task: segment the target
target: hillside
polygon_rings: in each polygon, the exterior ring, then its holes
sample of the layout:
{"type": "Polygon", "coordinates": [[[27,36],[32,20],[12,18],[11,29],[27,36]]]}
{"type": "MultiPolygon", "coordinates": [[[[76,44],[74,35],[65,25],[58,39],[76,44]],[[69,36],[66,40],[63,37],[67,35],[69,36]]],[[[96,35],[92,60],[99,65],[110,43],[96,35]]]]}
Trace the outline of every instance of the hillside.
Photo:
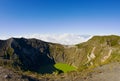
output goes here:
{"type": "MultiPolygon", "coordinates": [[[[109,36],[95,36],[86,42],[79,44],[71,46],[64,45],[53,43],[45,42],[41,40],[35,39],[16,38],[11,38],[7,40],[0,40],[0,64],[2,67],[11,68],[15,71],[17,71],[22,72],[23,76],[24,74],[26,75],[39,78],[38,77],[38,76],[41,77],[41,74],[52,74],[48,76],[59,74],[60,74],[59,77],[65,75],[60,73],[70,73],[70,75],[73,74],[76,76],[80,73],[84,71],[86,71],[86,73],[89,73],[88,69],[89,70],[91,71],[92,68],[94,68],[98,67],[102,65],[116,62],[120,62],[120,38],[119,36],[111,35],[109,36]]],[[[70,79],[71,78],[68,76],[65,77],[69,77],[68,79],[70,79]]]]}
{"type": "Polygon", "coordinates": [[[113,61],[120,61],[119,56],[120,58],[120,50],[119,52],[120,46],[120,37],[118,36],[113,35],[109,36],[95,36],[86,42],[79,44],[78,44],[74,46],[67,46],[59,47],[61,46],[57,47],[56,45],[56,50],[54,46],[54,51],[51,51],[55,53],[51,53],[54,55],[52,55],[56,62],[62,62],[72,65],[81,69],[82,69],[81,67],[85,68],[91,66],[97,66],[113,61]],[[56,56],[57,51],[58,53],[56,56]]]}

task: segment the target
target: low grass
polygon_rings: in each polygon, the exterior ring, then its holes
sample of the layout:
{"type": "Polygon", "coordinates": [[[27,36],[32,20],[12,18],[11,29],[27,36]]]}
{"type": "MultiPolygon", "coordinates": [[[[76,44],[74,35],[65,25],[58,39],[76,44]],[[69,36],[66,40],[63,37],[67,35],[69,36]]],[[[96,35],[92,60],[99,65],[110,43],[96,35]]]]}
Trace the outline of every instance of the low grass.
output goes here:
{"type": "Polygon", "coordinates": [[[75,71],[76,69],[76,68],[67,64],[62,63],[58,63],[54,65],[54,67],[64,72],[64,73],[72,71],[75,71]]]}

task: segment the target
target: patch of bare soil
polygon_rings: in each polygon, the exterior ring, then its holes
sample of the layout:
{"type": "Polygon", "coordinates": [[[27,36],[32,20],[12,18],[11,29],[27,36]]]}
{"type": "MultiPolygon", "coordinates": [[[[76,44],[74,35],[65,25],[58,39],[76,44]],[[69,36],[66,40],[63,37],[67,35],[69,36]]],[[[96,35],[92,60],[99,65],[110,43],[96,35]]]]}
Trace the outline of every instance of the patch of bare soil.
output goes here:
{"type": "Polygon", "coordinates": [[[82,80],[77,80],[80,81],[120,81],[120,63],[112,63],[110,64],[104,65],[100,67],[96,67],[98,68],[94,69],[94,72],[90,73],[88,77],[87,77],[82,80]]]}

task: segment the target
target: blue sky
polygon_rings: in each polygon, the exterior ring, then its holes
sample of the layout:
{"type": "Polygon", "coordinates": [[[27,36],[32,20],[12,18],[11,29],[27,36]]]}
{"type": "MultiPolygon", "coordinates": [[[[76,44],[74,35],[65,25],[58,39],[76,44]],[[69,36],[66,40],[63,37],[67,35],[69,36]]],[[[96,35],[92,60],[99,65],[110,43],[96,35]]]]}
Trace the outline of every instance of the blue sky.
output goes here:
{"type": "Polygon", "coordinates": [[[119,34],[120,36],[120,0],[0,0],[0,35],[14,35],[33,34],[37,33],[42,34],[61,34],[65,33],[80,34],[88,34],[92,35],[101,34],[119,34]]]}

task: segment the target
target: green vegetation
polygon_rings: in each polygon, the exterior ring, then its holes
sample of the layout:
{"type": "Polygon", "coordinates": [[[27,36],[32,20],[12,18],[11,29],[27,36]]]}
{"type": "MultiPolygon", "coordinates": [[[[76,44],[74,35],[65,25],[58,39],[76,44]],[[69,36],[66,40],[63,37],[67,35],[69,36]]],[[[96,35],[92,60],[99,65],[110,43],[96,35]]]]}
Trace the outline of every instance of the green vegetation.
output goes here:
{"type": "Polygon", "coordinates": [[[5,59],[11,59],[12,56],[14,52],[14,49],[10,47],[6,50],[8,51],[5,51],[4,56],[5,59]]]}
{"type": "Polygon", "coordinates": [[[120,53],[114,52],[111,56],[109,60],[109,62],[120,62],[120,53]]]}
{"type": "Polygon", "coordinates": [[[54,65],[57,69],[62,70],[64,73],[68,72],[77,70],[76,69],[76,68],[67,64],[62,63],[58,63],[54,65]]]}

